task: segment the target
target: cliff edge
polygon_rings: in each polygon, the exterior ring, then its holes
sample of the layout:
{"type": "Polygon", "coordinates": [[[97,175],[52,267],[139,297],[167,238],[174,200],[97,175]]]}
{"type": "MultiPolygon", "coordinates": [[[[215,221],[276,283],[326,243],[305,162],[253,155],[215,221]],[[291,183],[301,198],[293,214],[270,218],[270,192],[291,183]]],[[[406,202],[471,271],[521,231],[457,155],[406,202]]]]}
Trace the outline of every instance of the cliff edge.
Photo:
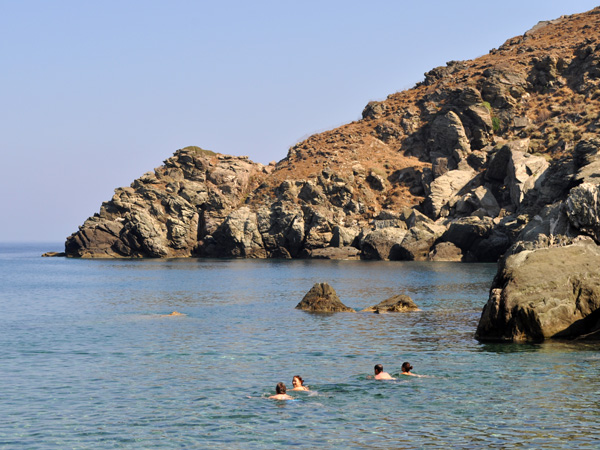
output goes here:
{"type": "Polygon", "coordinates": [[[367,104],[359,121],[313,136],[289,149],[287,156],[276,164],[264,166],[239,157],[216,154],[193,146],[179,150],[161,166],[134,181],[130,187],[117,188],[114,196],[66,240],[66,255],[74,257],[222,257],[277,258],[318,257],[419,260],[497,261],[503,254],[572,242],[577,236],[586,235],[600,242],[598,191],[600,176],[600,142],[598,138],[600,103],[600,8],[542,23],[472,61],[452,61],[425,74],[425,80],[411,89],[390,95],[386,100],[367,104]]]}

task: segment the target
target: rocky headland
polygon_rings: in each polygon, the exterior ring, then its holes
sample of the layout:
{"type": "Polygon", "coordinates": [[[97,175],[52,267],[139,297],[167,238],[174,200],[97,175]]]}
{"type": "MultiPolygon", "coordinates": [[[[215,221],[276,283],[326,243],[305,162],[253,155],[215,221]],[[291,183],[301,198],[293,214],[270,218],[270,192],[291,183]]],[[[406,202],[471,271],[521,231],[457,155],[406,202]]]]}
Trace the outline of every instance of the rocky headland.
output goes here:
{"type": "MultiPolygon", "coordinates": [[[[511,38],[485,55],[470,61],[451,61],[426,73],[424,80],[413,88],[365,105],[361,120],[312,136],[292,147],[283,160],[263,167],[245,157],[227,156],[192,147],[179,150],[161,166],[135,180],[130,187],[116,188],[115,195],[66,240],[65,251],[69,257],[188,257],[317,258],[496,262],[513,266],[510,257],[521,252],[569,245],[582,237],[590,237],[593,246],[600,242],[599,197],[600,161],[600,7],[591,11],[540,23],[522,35],[511,38]]],[[[489,301],[507,295],[497,293],[507,283],[497,278],[489,301]]],[[[497,323],[489,303],[481,321],[497,323]]],[[[489,337],[507,341],[507,334],[490,330],[489,337]]],[[[484,340],[488,329],[480,326],[478,336],[484,340]]],[[[523,339],[522,330],[508,334],[523,339]]],[[[561,335],[555,329],[542,336],[561,335]]]]}
{"type": "Polygon", "coordinates": [[[598,135],[600,104],[600,9],[543,23],[473,61],[452,61],[425,74],[425,80],[412,89],[390,95],[386,100],[367,104],[359,121],[313,136],[289,149],[287,157],[266,167],[245,157],[227,156],[192,147],[179,150],[161,166],[135,180],[130,187],[117,188],[112,199],[108,201],[66,241],[66,255],[76,257],[203,257],[287,258],[310,257],[415,260],[495,261],[517,241],[527,248],[584,234],[600,238],[594,200],[600,176],[600,142],[598,135]]]}

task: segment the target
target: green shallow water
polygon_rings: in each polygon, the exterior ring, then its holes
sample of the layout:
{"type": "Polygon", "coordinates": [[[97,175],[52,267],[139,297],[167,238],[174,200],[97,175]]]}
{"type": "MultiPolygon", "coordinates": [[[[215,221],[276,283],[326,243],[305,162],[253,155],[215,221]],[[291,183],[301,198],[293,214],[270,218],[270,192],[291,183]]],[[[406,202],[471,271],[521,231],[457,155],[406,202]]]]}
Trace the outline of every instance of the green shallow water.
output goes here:
{"type": "Polygon", "coordinates": [[[90,261],[38,257],[49,246],[1,245],[0,250],[0,361],[0,449],[148,449],[209,448],[213,449],[346,448],[597,448],[600,435],[600,345],[562,342],[533,345],[495,345],[479,343],[472,338],[496,265],[439,263],[225,260],[184,260],[90,261]],[[315,282],[329,281],[345,304],[359,310],[400,292],[409,294],[423,311],[401,315],[351,314],[317,315],[293,309],[315,282]],[[313,391],[294,393],[295,401],[279,402],[266,399],[280,380],[290,386],[293,374],[301,374],[313,391]],[[382,363],[386,371],[397,374],[403,361],[410,361],[422,378],[407,378],[381,383],[368,378],[375,363],[382,363]],[[186,317],[162,317],[174,310],[186,313],[186,317]]]}

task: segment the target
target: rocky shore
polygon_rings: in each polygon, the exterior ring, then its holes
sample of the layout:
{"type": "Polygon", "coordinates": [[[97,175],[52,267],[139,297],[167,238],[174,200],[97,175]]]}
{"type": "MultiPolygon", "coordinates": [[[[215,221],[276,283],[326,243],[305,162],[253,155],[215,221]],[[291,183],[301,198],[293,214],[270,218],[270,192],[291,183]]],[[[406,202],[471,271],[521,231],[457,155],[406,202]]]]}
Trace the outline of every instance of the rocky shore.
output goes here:
{"type": "MultiPolygon", "coordinates": [[[[409,90],[390,95],[386,100],[368,103],[358,121],[313,136],[291,148],[284,160],[264,166],[244,157],[226,156],[191,146],[177,151],[161,166],[135,180],[131,186],[115,189],[115,195],[66,240],[65,253],[71,257],[192,257],[309,258],[501,262],[499,275],[515,262],[514,254],[568,245],[584,237],[600,243],[599,199],[600,163],[600,8],[588,12],[541,23],[479,58],[469,61],[452,61],[425,74],[425,80],[409,90]]],[[[498,298],[507,295],[503,276],[497,277],[477,335],[480,339],[525,339],[525,331],[495,332],[490,325],[501,320],[490,311],[500,308],[498,298]]],[[[544,337],[561,335],[561,331],[541,332],[544,337]]],[[[531,332],[534,339],[539,338],[539,330],[531,332]]]]}
{"type": "Polygon", "coordinates": [[[117,188],[113,198],[101,206],[99,213],[89,219],[66,241],[66,255],[77,257],[175,257],[198,256],[260,258],[296,258],[300,257],[414,260],[495,261],[519,240],[529,247],[582,234],[598,237],[594,200],[600,164],[597,132],[600,103],[600,10],[564,18],[543,24],[473,61],[452,61],[425,74],[425,80],[412,89],[390,95],[387,100],[367,104],[362,120],[313,136],[291,148],[284,160],[266,167],[242,157],[220,155],[193,146],[178,151],[161,166],[135,180],[130,187],[117,188]]]}

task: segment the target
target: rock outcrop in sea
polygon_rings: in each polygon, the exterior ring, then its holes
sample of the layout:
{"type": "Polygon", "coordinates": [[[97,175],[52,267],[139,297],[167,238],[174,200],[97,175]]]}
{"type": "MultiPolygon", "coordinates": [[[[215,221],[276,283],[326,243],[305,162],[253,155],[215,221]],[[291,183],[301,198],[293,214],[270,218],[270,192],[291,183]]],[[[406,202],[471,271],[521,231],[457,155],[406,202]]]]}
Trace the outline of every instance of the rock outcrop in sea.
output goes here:
{"type": "Polygon", "coordinates": [[[342,303],[334,289],[327,283],[316,283],[296,306],[296,309],[312,312],[324,312],[328,313],[335,312],[357,312],[353,309],[348,307],[342,303]]]}
{"type": "Polygon", "coordinates": [[[503,261],[491,289],[489,300],[485,306],[475,336],[482,341],[503,341],[508,342],[541,341],[549,338],[578,339],[600,339],[600,247],[590,239],[584,239],[570,245],[533,250],[525,250],[510,256],[503,261]]]}
{"type": "Polygon", "coordinates": [[[530,249],[585,234],[599,241],[597,188],[600,172],[600,142],[598,138],[600,103],[600,9],[543,23],[473,61],[452,61],[425,74],[425,80],[413,88],[367,104],[360,120],[311,137],[293,146],[283,160],[265,167],[246,158],[217,154],[194,147],[180,149],[159,167],[122,188],[66,240],[66,255],[74,257],[180,257],[313,258],[405,260],[497,261],[509,248],[530,249]]]}
{"type": "Polygon", "coordinates": [[[398,294],[400,295],[395,295],[373,306],[363,309],[362,312],[373,312],[378,314],[385,313],[405,312],[412,311],[418,311],[419,309],[411,297],[405,294],[398,294]]]}

